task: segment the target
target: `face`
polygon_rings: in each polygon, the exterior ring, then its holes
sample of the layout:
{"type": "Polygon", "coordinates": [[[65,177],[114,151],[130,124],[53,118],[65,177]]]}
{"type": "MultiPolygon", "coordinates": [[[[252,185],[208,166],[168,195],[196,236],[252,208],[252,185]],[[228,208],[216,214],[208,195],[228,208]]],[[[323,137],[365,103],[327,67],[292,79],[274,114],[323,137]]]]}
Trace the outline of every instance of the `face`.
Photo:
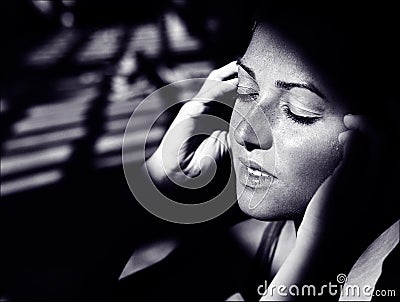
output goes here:
{"type": "Polygon", "coordinates": [[[268,220],[281,219],[296,219],[302,217],[308,203],[319,186],[333,171],[340,161],[342,152],[338,139],[339,133],[344,131],[343,117],[348,111],[339,98],[323,79],[323,75],[312,66],[293,45],[288,44],[281,36],[261,23],[256,30],[248,48],[238,66],[238,97],[232,114],[230,135],[236,179],[237,197],[242,211],[256,218],[268,220]]]}

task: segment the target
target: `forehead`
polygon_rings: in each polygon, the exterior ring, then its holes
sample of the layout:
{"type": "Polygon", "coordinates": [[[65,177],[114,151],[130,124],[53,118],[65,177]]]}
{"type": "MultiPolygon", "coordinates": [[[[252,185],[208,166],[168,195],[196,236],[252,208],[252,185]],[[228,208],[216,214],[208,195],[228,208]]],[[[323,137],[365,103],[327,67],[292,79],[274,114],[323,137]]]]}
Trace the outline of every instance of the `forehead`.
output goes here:
{"type": "Polygon", "coordinates": [[[278,80],[290,82],[297,82],[312,83],[321,90],[324,94],[330,98],[337,98],[329,86],[329,82],[325,79],[323,75],[313,64],[304,51],[291,40],[271,26],[265,23],[259,23],[256,28],[247,50],[242,59],[242,62],[251,68],[254,72],[260,88],[269,86],[273,83],[278,80]]]}
{"type": "Polygon", "coordinates": [[[297,48],[286,38],[276,30],[264,23],[259,23],[256,28],[248,48],[243,58],[243,61],[253,65],[252,67],[256,73],[260,75],[264,73],[270,74],[271,72],[285,74],[296,73],[305,76],[311,76],[312,74],[311,65],[307,63],[297,48]]]}

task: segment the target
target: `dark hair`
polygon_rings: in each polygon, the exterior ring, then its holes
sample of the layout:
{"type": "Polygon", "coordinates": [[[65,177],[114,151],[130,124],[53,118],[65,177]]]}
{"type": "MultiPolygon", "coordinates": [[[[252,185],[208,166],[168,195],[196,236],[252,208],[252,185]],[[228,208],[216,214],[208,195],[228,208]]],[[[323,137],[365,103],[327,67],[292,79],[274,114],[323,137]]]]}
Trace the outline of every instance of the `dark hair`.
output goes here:
{"type": "Polygon", "coordinates": [[[344,6],[330,6],[324,3],[324,7],[312,7],[304,2],[288,3],[277,1],[257,1],[255,19],[257,23],[265,22],[283,35],[310,59],[317,69],[321,70],[333,86],[343,93],[350,102],[355,111],[362,113],[372,113],[378,102],[389,100],[394,92],[391,84],[384,81],[396,70],[397,59],[395,20],[393,15],[396,10],[386,6],[384,7],[368,6],[364,4],[351,8],[344,6]]]}

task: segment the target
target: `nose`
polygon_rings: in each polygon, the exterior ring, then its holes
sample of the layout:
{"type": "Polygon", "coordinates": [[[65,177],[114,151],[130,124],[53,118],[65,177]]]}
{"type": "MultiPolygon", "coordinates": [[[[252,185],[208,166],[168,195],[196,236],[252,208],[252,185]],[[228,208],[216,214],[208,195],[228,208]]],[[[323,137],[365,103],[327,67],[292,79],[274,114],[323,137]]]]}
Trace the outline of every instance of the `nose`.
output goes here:
{"type": "Polygon", "coordinates": [[[273,143],[273,138],[271,130],[271,126],[269,121],[265,113],[259,106],[255,106],[246,116],[242,118],[242,120],[237,127],[234,132],[234,137],[237,142],[244,147],[249,151],[256,149],[260,149],[267,150],[271,148],[273,143]]]}

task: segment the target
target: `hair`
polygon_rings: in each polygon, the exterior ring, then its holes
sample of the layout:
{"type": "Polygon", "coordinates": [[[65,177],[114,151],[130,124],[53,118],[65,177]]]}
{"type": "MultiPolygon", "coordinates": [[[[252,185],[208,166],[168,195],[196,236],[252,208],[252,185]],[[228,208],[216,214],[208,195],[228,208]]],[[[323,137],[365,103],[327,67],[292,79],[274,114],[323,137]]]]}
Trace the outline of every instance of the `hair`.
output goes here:
{"type": "Polygon", "coordinates": [[[335,89],[339,90],[345,96],[351,108],[358,113],[375,113],[377,104],[393,98],[394,89],[389,81],[390,75],[397,71],[394,66],[397,62],[397,52],[395,48],[396,40],[394,10],[389,7],[379,7],[363,5],[359,5],[352,9],[342,6],[311,7],[303,2],[295,3],[264,1],[257,1],[255,12],[255,24],[265,22],[279,32],[298,48],[327,78],[335,89]]]}

